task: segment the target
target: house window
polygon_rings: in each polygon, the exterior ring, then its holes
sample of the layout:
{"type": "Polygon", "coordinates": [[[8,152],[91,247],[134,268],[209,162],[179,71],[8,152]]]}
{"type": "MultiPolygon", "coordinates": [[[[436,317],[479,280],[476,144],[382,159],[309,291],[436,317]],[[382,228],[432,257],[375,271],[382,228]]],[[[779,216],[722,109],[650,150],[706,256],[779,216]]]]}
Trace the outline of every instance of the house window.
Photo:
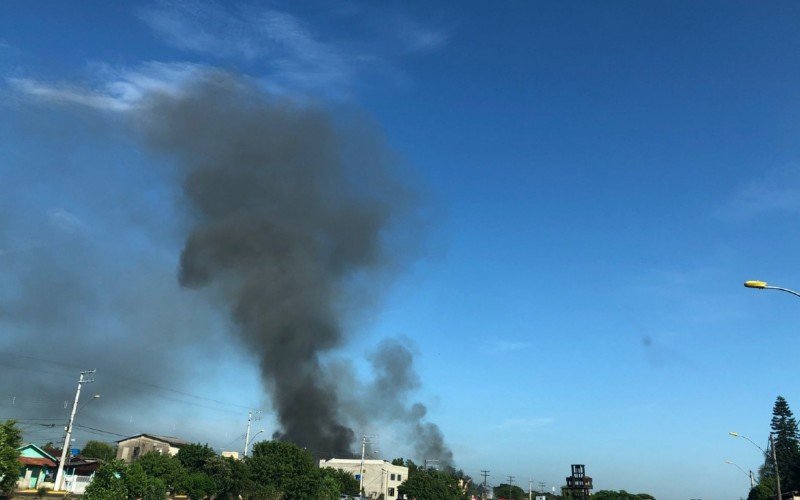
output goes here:
{"type": "Polygon", "coordinates": [[[391,488],[388,488],[388,496],[393,497],[395,496],[395,489],[393,487],[389,487],[391,488]]]}
{"type": "Polygon", "coordinates": [[[391,474],[390,480],[391,479],[393,482],[395,479],[395,474],[391,474]]]}
{"type": "Polygon", "coordinates": [[[403,475],[399,474],[397,476],[397,481],[402,481],[402,476],[403,475]]]}
{"type": "Polygon", "coordinates": [[[132,459],[137,459],[139,456],[140,452],[140,448],[141,447],[138,446],[134,447],[132,459]]]}

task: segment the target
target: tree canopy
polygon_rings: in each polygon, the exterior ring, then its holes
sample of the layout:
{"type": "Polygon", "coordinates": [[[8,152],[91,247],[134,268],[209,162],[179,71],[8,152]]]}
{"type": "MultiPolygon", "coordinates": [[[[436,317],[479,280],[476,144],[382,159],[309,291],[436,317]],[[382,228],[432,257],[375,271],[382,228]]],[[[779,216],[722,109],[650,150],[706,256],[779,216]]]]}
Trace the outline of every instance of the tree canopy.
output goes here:
{"type": "Polygon", "coordinates": [[[181,446],[176,456],[178,460],[188,472],[199,472],[203,470],[207,461],[211,458],[216,456],[215,451],[206,444],[189,444],[181,446]]]}
{"type": "MultiPolygon", "coordinates": [[[[800,465],[800,449],[797,423],[789,407],[788,403],[782,396],[778,396],[773,407],[773,416],[771,420],[771,426],[774,436],[775,453],[777,457],[778,467],[781,477],[783,491],[789,491],[800,489],[800,478],[797,470],[800,465]]],[[[772,457],[767,457],[766,461],[770,461],[772,457]]]]}
{"type": "Polygon", "coordinates": [[[522,500],[528,497],[522,488],[516,485],[501,483],[500,485],[494,488],[494,494],[496,498],[501,499],[499,498],[514,500],[522,500]]]}
{"type": "MultiPolygon", "coordinates": [[[[773,408],[770,426],[773,437],[775,455],[777,459],[778,471],[780,475],[781,488],[782,492],[793,491],[800,489],[800,436],[797,423],[786,399],[781,396],[777,396],[773,408]]],[[[772,444],[766,451],[763,464],[759,467],[759,480],[757,485],[751,489],[748,495],[748,500],[757,500],[771,498],[777,493],[777,483],[775,475],[775,466],[772,455],[772,444]]]]}
{"type": "Polygon", "coordinates": [[[258,484],[272,487],[284,494],[287,500],[296,499],[315,498],[319,488],[318,469],[315,465],[311,454],[295,445],[287,442],[273,441],[263,441],[255,444],[249,463],[253,481],[258,484]]]}
{"type": "Polygon", "coordinates": [[[464,494],[464,489],[456,476],[448,473],[432,469],[417,469],[414,475],[409,475],[409,478],[398,488],[400,493],[410,500],[459,500],[463,498],[464,494]]]}
{"type": "Polygon", "coordinates": [[[100,459],[106,462],[116,459],[116,447],[108,443],[94,440],[89,440],[81,451],[81,455],[85,458],[93,458],[100,459]]]}
{"type": "Polygon", "coordinates": [[[592,495],[593,500],[655,500],[655,497],[646,493],[630,493],[624,490],[615,491],[613,490],[599,490],[592,495]]]}
{"type": "Polygon", "coordinates": [[[8,420],[0,424],[0,479],[0,493],[10,493],[15,487],[20,466],[18,461],[19,453],[18,449],[22,443],[22,435],[14,420],[8,420]]]}

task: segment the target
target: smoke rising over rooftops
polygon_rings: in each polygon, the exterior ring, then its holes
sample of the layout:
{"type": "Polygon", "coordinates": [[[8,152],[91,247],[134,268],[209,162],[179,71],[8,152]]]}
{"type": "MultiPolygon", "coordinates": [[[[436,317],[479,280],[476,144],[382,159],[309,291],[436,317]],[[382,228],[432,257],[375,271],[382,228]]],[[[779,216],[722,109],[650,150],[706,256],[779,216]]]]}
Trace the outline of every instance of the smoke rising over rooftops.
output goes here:
{"type": "MultiPolygon", "coordinates": [[[[185,288],[209,290],[215,301],[229,312],[241,342],[259,357],[261,372],[282,428],[272,437],[292,441],[321,455],[352,454],[354,441],[351,410],[339,400],[335,377],[327,376],[323,356],[343,343],[342,319],[364,308],[358,304],[381,289],[381,282],[405,256],[392,251],[391,240],[411,212],[409,191],[396,178],[396,160],[375,129],[364,120],[343,120],[322,107],[301,105],[267,95],[246,80],[222,72],[209,75],[180,94],[150,94],[135,112],[135,120],[149,147],[176,160],[181,173],[184,197],[192,217],[181,257],[178,279],[185,288]]],[[[397,396],[383,395],[395,399],[419,384],[411,369],[411,352],[385,345],[373,360],[379,389],[387,376],[406,390],[397,396]]],[[[416,405],[397,414],[410,423],[428,458],[453,459],[436,425],[424,422],[425,406],[416,405]]]]}

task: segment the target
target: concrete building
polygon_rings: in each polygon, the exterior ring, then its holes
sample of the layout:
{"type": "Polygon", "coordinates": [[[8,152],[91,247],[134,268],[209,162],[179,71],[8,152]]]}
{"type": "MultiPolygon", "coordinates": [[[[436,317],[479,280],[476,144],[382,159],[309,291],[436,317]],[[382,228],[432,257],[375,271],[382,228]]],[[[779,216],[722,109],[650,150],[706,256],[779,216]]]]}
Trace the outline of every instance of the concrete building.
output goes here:
{"type": "Polygon", "coordinates": [[[369,498],[376,499],[383,493],[385,500],[399,499],[398,486],[408,478],[408,468],[403,466],[397,466],[383,460],[364,460],[364,467],[360,471],[361,459],[338,459],[334,458],[329,460],[320,460],[320,468],[327,467],[344,470],[353,474],[358,481],[363,473],[363,483],[364,495],[369,498]]]}
{"type": "Polygon", "coordinates": [[[190,443],[179,438],[150,434],[142,434],[127,438],[117,441],[118,445],[116,458],[125,462],[130,463],[144,454],[151,451],[156,451],[163,454],[176,455],[181,447],[190,443]]]}

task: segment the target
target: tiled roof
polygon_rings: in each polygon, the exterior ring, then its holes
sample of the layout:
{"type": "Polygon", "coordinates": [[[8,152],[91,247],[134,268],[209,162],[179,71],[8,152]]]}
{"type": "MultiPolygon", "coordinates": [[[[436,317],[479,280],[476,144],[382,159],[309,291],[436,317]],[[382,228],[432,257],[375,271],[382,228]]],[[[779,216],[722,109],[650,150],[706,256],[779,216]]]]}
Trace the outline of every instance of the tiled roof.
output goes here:
{"type": "Polygon", "coordinates": [[[55,467],[56,463],[48,458],[43,458],[25,457],[21,457],[17,458],[22,465],[43,466],[55,467]]]}
{"type": "Polygon", "coordinates": [[[147,434],[146,435],[159,440],[164,441],[172,445],[181,446],[185,445],[190,444],[189,442],[176,437],[147,434]]]}

